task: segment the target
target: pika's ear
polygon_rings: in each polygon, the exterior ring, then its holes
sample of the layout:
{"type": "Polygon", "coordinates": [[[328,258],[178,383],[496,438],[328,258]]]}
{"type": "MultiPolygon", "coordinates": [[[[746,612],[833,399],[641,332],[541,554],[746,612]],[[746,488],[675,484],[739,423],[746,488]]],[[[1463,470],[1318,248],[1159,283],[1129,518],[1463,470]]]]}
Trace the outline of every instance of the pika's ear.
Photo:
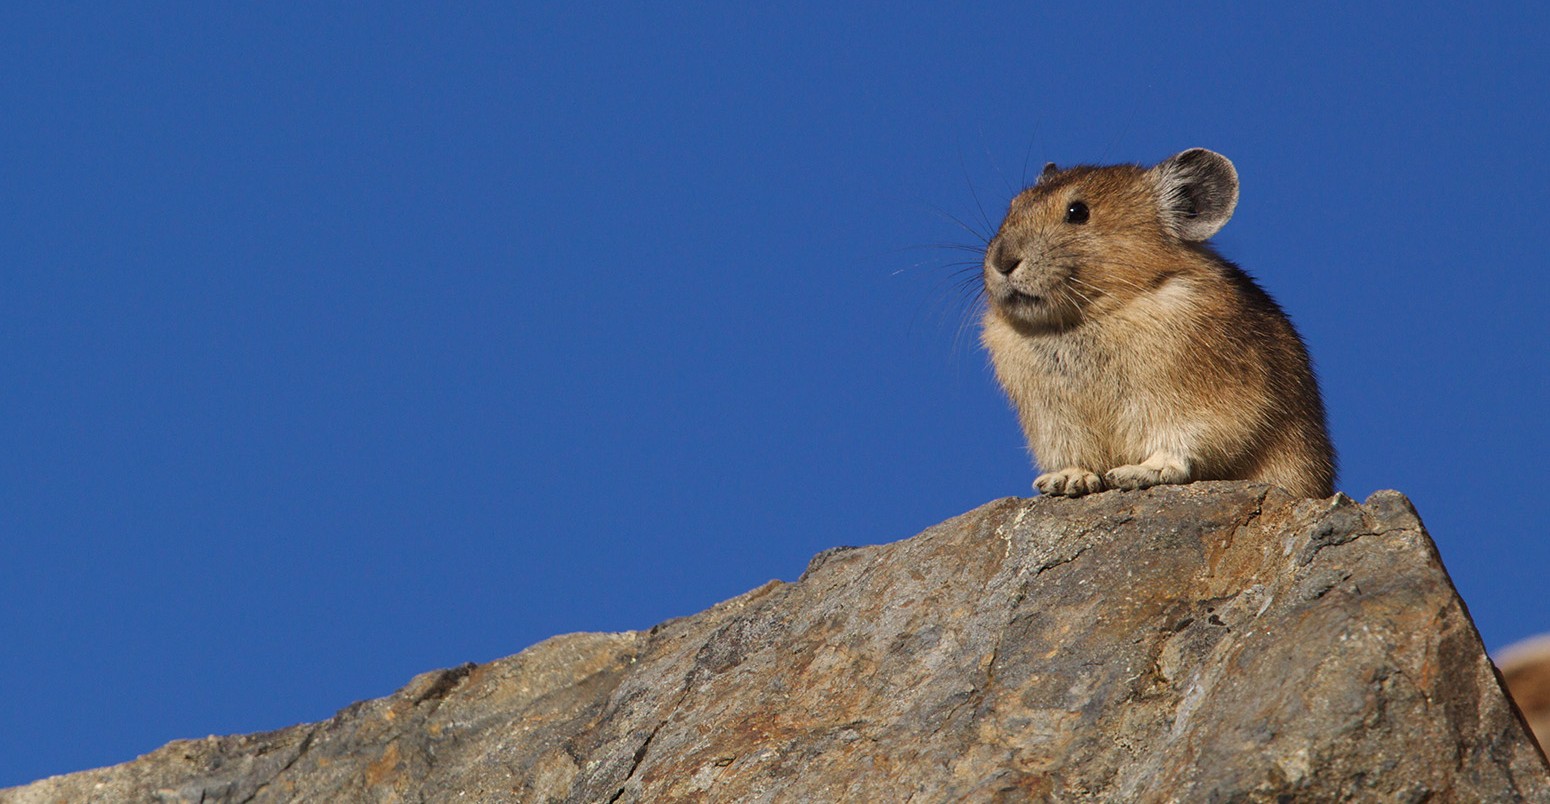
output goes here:
{"type": "Polygon", "coordinates": [[[1184,151],[1158,164],[1147,172],[1155,186],[1163,220],[1181,240],[1193,242],[1205,241],[1221,229],[1231,217],[1237,202],[1239,185],[1235,168],[1226,157],[1206,149],[1196,148],[1184,151]]]}

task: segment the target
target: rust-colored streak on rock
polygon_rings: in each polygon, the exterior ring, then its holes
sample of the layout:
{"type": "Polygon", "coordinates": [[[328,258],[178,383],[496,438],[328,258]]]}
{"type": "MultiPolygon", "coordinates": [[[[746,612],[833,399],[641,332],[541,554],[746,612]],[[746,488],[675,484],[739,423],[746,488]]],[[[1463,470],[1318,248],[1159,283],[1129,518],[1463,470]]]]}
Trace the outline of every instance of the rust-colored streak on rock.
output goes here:
{"type": "Polygon", "coordinates": [[[397,741],[388,744],[381,757],[366,767],[365,778],[366,784],[370,787],[377,787],[398,773],[401,760],[397,741]]]}

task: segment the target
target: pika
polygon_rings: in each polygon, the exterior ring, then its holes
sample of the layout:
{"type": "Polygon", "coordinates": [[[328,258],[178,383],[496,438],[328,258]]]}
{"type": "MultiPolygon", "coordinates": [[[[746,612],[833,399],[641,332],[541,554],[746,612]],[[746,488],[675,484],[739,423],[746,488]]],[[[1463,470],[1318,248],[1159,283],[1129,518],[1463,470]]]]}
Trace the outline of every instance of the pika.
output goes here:
{"type": "Polygon", "coordinates": [[[1018,194],[984,254],[983,279],[988,303],[981,336],[1000,384],[1016,407],[1030,450],[1043,473],[1033,483],[1043,494],[1077,496],[1109,489],[1133,489],[1203,480],[1251,480],[1275,484],[1303,497],[1331,496],[1336,463],[1319,390],[1305,346],[1284,311],[1250,276],[1207,244],[1236,210],[1239,187],[1235,166],[1221,154],[1198,148],[1182,152],[1148,169],[1137,165],[1045,167],[1035,184],[1018,194]]]}

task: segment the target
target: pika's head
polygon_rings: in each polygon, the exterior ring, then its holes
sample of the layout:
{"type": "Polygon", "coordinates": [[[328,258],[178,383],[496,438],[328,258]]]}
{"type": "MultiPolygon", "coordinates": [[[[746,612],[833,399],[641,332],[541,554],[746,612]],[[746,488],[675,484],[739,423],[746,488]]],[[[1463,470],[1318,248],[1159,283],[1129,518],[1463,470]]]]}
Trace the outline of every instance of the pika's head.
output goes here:
{"type": "Polygon", "coordinates": [[[1231,162],[1215,152],[1197,148],[1180,153],[1148,169],[1133,165],[1060,169],[1049,163],[1035,184],[1012,199],[1008,214],[986,250],[983,271],[986,292],[993,309],[1016,324],[1039,329],[1066,329],[1160,286],[1177,274],[1187,255],[1222,228],[1231,216],[1238,198],[1238,178],[1231,162]]]}

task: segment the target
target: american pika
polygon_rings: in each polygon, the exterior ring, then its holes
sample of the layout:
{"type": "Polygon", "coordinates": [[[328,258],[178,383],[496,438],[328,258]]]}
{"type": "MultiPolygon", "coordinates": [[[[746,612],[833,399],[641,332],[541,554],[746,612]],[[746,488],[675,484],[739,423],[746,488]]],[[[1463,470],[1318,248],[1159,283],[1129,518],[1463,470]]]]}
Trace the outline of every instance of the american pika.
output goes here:
{"type": "Polygon", "coordinates": [[[1148,169],[1134,165],[1061,168],[1048,164],[1034,185],[1013,198],[1008,214],[984,253],[983,279],[988,301],[981,335],[999,381],[1014,404],[1041,475],[1033,483],[1044,494],[1076,496],[1111,488],[1130,489],[1211,479],[1268,481],[1303,497],[1331,496],[1335,465],[1322,402],[1305,346],[1279,305],[1245,273],[1205,244],[1230,218],[1238,201],[1238,176],[1229,159],[1199,148],[1184,151],[1148,169]]]}

